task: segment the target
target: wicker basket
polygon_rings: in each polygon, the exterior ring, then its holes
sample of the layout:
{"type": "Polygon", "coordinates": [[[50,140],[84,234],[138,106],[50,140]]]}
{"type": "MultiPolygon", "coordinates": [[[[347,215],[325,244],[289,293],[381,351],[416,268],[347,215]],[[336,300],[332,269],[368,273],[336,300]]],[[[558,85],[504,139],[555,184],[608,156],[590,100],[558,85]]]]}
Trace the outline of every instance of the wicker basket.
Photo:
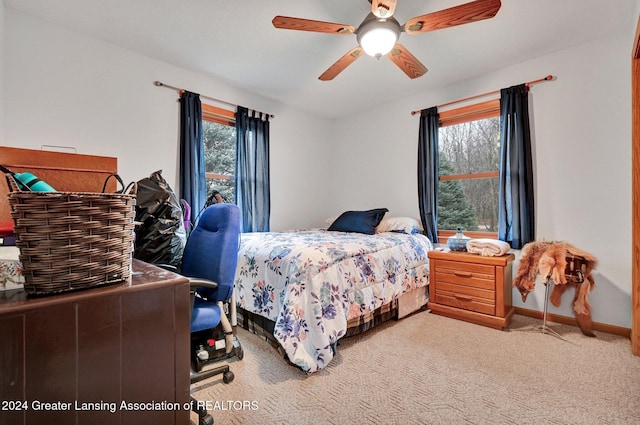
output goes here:
{"type": "Polygon", "coordinates": [[[66,192],[40,192],[20,191],[13,177],[9,175],[7,179],[10,187],[9,200],[20,257],[25,281],[24,288],[27,293],[33,295],[44,295],[89,288],[125,280],[130,276],[133,246],[136,184],[127,194],[113,193],[66,192]]]}

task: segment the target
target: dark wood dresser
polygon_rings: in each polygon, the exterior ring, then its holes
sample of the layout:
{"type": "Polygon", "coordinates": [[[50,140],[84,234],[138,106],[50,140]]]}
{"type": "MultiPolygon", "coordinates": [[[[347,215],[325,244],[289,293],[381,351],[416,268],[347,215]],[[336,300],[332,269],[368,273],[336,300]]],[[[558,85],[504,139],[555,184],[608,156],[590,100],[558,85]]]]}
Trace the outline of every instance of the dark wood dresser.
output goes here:
{"type": "Polygon", "coordinates": [[[65,294],[33,298],[21,290],[0,291],[0,425],[45,423],[66,424],[189,424],[189,326],[190,308],[188,279],[134,259],[131,279],[122,283],[65,294]]]}

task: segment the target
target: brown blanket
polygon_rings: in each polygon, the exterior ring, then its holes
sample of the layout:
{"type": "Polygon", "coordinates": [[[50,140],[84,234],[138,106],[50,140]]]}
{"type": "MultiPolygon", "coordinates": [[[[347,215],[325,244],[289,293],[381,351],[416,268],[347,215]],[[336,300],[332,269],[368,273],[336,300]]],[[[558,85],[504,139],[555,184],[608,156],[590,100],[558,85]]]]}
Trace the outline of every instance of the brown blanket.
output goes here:
{"type": "Polygon", "coordinates": [[[528,243],[523,247],[518,271],[513,282],[513,286],[517,287],[521,294],[524,303],[528,295],[534,289],[537,276],[540,274],[545,285],[551,279],[555,284],[550,297],[552,305],[559,307],[562,295],[569,285],[575,288],[573,308],[578,324],[584,335],[593,336],[590,305],[587,297],[595,283],[591,274],[597,263],[597,259],[590,254],[564,242],[541,241],[528,243]]]}

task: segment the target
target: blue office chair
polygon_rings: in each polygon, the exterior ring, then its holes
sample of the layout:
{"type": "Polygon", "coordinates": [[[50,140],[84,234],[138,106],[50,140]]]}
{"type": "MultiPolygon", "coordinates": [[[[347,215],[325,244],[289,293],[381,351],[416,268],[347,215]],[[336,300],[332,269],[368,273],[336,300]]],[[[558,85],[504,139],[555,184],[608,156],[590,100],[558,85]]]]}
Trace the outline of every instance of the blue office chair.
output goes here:
{"type": "Polygon", "coordinates": [[[185,245],[182,261],[181,274],[190,278],[192,298],[191,333],[192,370],[191,384],[218,374],[223,374],[224,383],[230,383],[234,377],[228,365],[202,370],[206,364],[233,357],[242,359],[243,351],[234,331],[237,324],[235,310],[234,283],[237,260],[240,230],[240,212],[238,206],[226,203],[209,206],[201,214],[185,245]],[[226,309],[231,317],[227,317],[226,309]]]}

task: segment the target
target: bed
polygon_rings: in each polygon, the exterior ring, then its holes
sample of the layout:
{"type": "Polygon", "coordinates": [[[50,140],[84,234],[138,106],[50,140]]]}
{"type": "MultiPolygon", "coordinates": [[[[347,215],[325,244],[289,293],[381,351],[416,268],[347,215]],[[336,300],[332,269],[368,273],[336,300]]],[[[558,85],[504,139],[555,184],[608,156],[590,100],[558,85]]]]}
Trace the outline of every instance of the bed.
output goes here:
{"type": "Polygon", "coordinates": [[[289,361],[307,373],[313,373],[325,367],[333,358],[338,340],[352,333],[362,331],[385,319],[402,316],[423,306],[428,298],[427,290],[429,275],[427,252],[433,248],[430,242],[423,234],[412,232],[386,231],[370,234],[319,229],[306,231],[283,232],[247,233],[241,235],[235,287],[240,325],[255,332],[257,326],[273,337],[289,361]],[[400,307],[398,300],[407,300],[400,307]]]}

